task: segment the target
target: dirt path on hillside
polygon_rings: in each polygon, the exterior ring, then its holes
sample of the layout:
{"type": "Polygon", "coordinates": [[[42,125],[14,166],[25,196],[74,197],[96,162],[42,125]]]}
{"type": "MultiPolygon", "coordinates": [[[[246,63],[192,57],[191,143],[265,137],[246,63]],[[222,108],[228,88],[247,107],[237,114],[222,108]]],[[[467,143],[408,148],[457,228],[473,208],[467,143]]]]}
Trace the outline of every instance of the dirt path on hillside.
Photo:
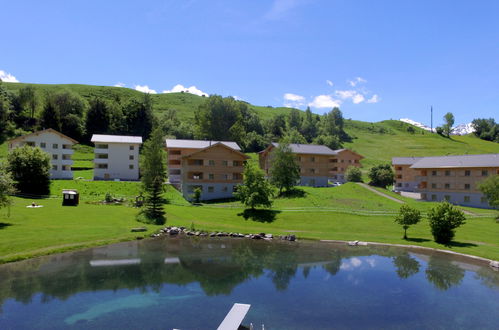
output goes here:
{"type": "Polygon", "coordinates": [[[401,204],[405,204],[405,202],[389,195],[387,194],[385,194],[375,189],[364,183],[356,183],[359,185],[379,195],[389,199],[393,201],[401,204]]]}

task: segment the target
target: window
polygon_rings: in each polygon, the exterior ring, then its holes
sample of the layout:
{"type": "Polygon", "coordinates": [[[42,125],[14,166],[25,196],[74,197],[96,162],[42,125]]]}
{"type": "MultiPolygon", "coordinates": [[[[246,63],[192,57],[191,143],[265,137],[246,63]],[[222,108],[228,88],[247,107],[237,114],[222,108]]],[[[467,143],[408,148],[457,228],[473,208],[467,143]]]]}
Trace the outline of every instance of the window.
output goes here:
{"type": "Polygon", "coordinates": [[[315,162],[315,157],[311,157],[310,160],[311,162],[315,162]]]}
{"type": "Polygon", "coordinates": [[[215,161],[213,160],[209,160],[208,163],[209,166],[215,166],[215,161]]]}
{"type": "Polygon", "coordinates": [[[179,169],[170,169],[170,175],[179,175],[181,174],[181,170],[179,169]]]}
{"type": "Polygon", "coordinates": [[[41,148],[46,148],[46,143],[45,142],[41,142],[40,145],[41,148]]]}
{"type": "Polygon", "coordinates": [[[228,180],[228,174],[222,174],[222,179],[227,180],[228,180]]]}
{"type": "Polygon", "coordinates": [[[237,185],[234,185],[232,188],[232,192],[236,192],[237,190],[237,185]]]}
{"type": "Polygon", "coordinates": [[[434,194],[431,195],[431,200],[434,201],[438,200],[437,199],[437,196],[434,194]]]}
{"type": "Polygon", "coordinates": [[[450,195],[446,195],[445,194],[444,199],[449,202],[451,200],[451,196],[450,195]]]}
{"type": "Polygon", "coordinates": [[[297,157],[299,162],[301,162],[301,157],[299,157],[301,156],[297,157]]]}
{"type": "Polygon", "coordinates": [[[338,169],[339,168],[335,167],[331,170],[334,171],[338,171],[338,169]]]}
{"type": "Polygon", "coordinates": [[[471,171],[469,170],[465,170],[465,176],[470,176],[471,175],[471,171]]]}
{"type": "Polygon", "coordinates": [[[57,154],[53,154],[52,157],[53,160],[57,160],[58,159],[58,155],[57,154]]]}
{"type": "Polygon", "coordinates": [[[58,170],[58,166],[56,165],[52,165],[52,170],[57,171],[58,170]]]}
{"type": "Polygon", "coordinates": [[[436,183],[432,183],[431,186],[432,189],[436,189],[437,188],[437,184],[436,183]]]}
{"type": "Polygon", "coordinates": [[[222,163],[223,166],[228,166],[228,161],[227,160],[223,160],[222,163]]]}
{"type": "Polygon", "coordinates": [[[344,160],[341,160],[341,163],[344,163],[344,160]]]}
{"type": "Polygon", "coordinates": [[[134,150],[134,146],[132,144],[130,147],[129,145],[129,150],[133,151],[134,150]]]}
{"type": "Polygon", "coordinates": [[[35,147],[35,142],[27,141],[29,142],[24,143],[27,145],[33,147],[35,147]]]}
{"type": "Polygon", "coordinates": [[[100,169],[106,169],[108,168],[108,164],[97,164],[97,168],[100,169]]]}
{"type": "Polygon", "coordinates": [[[437,176],[437,171],[432,171],[432,176],[437,176]]]}
{"type": "Polygon", "coordinates": [[[242,180],[242,175],[239,173],[233,173],[232,178],[234,180],[242,180]]]}
{"type": "Polygon", "coordinates": [[[397,187],[402,187],[402,183],[397,183],[397,187]]]}
{"type": "Polygon", "coordinates": [[[179,155],[181,154],[181,150],[171,150],[168,152],[172,155],[179,155]]]}
{"type": "Polygon", "coordinates": [[[486,170],[482,170],[482,176],[488,176],[488,171],[486,170]]]}
{"type": "Polygon", "coordinates": [[[52,147],[54,149],[58,149],[58,144],[53,144],[52,147]]]}
{"type": "Polygon", "coordinates": [[[464,202],[469,203],[470,201],[470,196],[464,196],[464,202]]]}
{"type": "Polygon", "coordinates": [[[214,180],[214,174],[213,173],[209,173],[208,176],[208,177],[210,180],[214,180]]]}
{"type": "Polygon", "coordinates": [[[129,155],[129,160],[134,160],[134,155],[129,155]]]}
{"type": "Polygon", "coordinates": [[[63,171],[70,171],[71,170],[70,166],[67,165],[63,165],[62,168],[63,171]]]}
{"type": "Polygon", "coordinates": [[[402,167],[398,166],[400,167],[396,167],[396,170],[400,170],[398,171],[402,170],[402,167]]]}
{"type": "Polygon", "coordinates": [[[450,184],[449,183],[445,183],[445,189],[450,189],[450,184]]]}
{"type": "Polygon", "coordinates": [[[100,159],[108,159],[108,154],[99,154],[95,155],[98,156],[95,158],[100,159]]]}
{"type": "Polygon", "coordinates": [[[471,187],[470,184],[465,184],[464,187],[465,190],[470,190],[471,187]]]}
{"type": "Polygon", "coordinates": [[[242,162],[240,161],[233,161],[233,165],[234,167],[238,167],[242,166],[242,162]]]}
{"type": "Polygon", "coordinates": [[[132,164],[130,164],[129,167],[130,170],[134,169],[134,165],[132,164]]]}
{"type": "Polygon", "coordinates": [[[450,172],[451,174],[450,170],[446,170],[445,172],[445,176],[450,176],[450,172]]]}
{"type": "Polygon", "coordinates": [[[99,149],[108,149],[108,145],[106,144],[96,144],[96,148],[99,149]]]}
{"type": "Polygon", "coordinates": [[[214,187],[213,186],[209,186],[208,189],[208,193],[213,193],[214,191],[214,187]]]}
{"type": "Polygon", "coordinates": [[[309,171],[310,174],[315,174],[315,169],[314,168],[310,168],[309,171]]]}
{"type": "Polygon", "coordinates": [[[222,188],[222,192],[227,192],[228,191],[228,187],[227,186],[223,186],[222,188]]]}
{"type": "Polygon", "coordinates": [[[338,161],[338,159],[333,159],[332,161],[333,163],[337,163],[338,161]]]}
{"type": "Polygon", "coordinates": [[[397,179],[402,179],[402,175],[397,175],[397,179]]]}

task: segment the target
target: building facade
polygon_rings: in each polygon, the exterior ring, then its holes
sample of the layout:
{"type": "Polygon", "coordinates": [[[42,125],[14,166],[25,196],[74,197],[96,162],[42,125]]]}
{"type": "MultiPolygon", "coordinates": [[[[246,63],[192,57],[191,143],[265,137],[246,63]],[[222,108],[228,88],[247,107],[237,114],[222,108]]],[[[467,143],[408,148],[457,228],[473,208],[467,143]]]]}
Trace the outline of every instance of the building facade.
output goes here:
{"type": "MultiPolygon", "coordinates": [[[[363,157],[352,151],[347,149],[332,150],[326,146],[320,145],[298,144],[290,144],[291,151],[295,154],[296,160],[300,167],[300,181],[298,184],[302,186],[323,187],[327,186],[329,181],[345,182],[345,173],[348,166],[361,167],[360,161],[363,157]]],[[[269,177],[270,170],[272,162],[272,156],[273,150],[280,144],[276,143],[271,143],[266,149],[259,153],[259,162],[260,166],[269,177]]]]}
{"type": "Polygon", "coordinates": [[[499,174],[499,154],[485,154],[483,155],[470,155],[454,156],[432,157],[424,157],[413,164],[411,168],[418,172],[416,178],[418,185],[417,191],[421,193],[421,199],[428,201],[447,201],[451,203],[466,206],[486,208],[490,207],[487,200],[478,188],[479,183],[491,176],[499,174]]]}
{"type": "Polygon", "coordinates": [[[114,180],[135,181],[139,179],[139,149],[142,143],[142,137],[138,136],[102,135],[98,134],[94,134],[91,139],[95,146],[94,151],[94,180],[114,180]]]}
{"type": "Polygon", "coordinates": [[[419,173],[418,170],[411,168],[412,165],[423,157],[393,157],[392,160],[392,165],[395,175],[394,191],[403,191],[414,192],[417,190],[418,184],[416,177],[419,173]]]}
{"type": "Polygon", "coordinates": [[[243,184],[243,176],[244,164],[248,157],[241,152],[239,146],[234,142],[222,141],[182,140],[166,139],[166,146],[168,161],[169,180],[171,184],[178,188],[186,199],[191,200],[195,189],[197,188],[201,189],[201,200],[208,200],[232,198],[237,185],[243,184]]]}
{"type": "Polygon", "coordinates": [[[53,129],[49,128],[16,138],[8,141],[9,150],[12,150],[17,147],[27,145],[35,147],[39,147],[50,155],[51,161],[51,166],[50,175],[51,179],[73,179],[73,173],[71,168],[73,161],[71,158],[74,152],[72,148],[73,145],[79,142],[53,129]]]}

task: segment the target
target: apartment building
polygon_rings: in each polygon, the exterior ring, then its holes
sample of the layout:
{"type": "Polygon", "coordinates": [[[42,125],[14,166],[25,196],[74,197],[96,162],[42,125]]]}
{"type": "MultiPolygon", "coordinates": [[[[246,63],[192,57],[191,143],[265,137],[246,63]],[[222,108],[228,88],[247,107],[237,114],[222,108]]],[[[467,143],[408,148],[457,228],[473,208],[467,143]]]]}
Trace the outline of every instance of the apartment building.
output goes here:
{"type": "Polygon", "coordinates": [[[7,142],[10,151],[17,147],[27,145],[35,147],[39,147],[50,155],[51,163],[50,175],[51,179],[73,179],[73,173],[71,167],[73,163],[71,157],[74,152],[72,148],[73,145],[79,142],[53,129],[50,128],[15,138],[7,142]]]}
{"type": "Polygon", "coordinates": [[[94,151],[94,180],[114,180],[135,181],[139,179],[139,149],[142,143],[142,137],[138,136],[104,135],[94,134],[91,139],[95,146],[94,151]]]}
{"type": "MultiPolygon", "coordinates": [[[[363,157],[353,151],[346,149],[333,150],[326,146],[321,145],[301,144],[290,144],[291,151],[296,155],[296,159],[300,167],[300,180],[299,185],[306,186],[323,187],[328,185],[329,180],[345,182],[345,171],[350,166],[361,167],[360,161],[363,157]]],[[[259,153],[259,163],[261,168],[265,171],[266,175],[270,175],[270,171],[272,160],[272,151],[280,144],[276,143],[271,143],[266,149],[259,153]]]]}
{"type": "Polygon", "coordinates": [[[392,164],[395,175],[394,191],[401,191],[416,192],[418,184],[416,177],[418,175],[419,171],[410,167],[418,161],[424,157],[392,157],[392,164]]]}
{"type": "Polygon", "coordinates": [[[233,197],[233,193],[238,185],[243,183],[243,177],[244,163],[249,157],[242,153],[237,143],[228,141],[177,140],[173,139],[166,139],[166,147],[168,158],[169,182],[178,188],[186,199],[191,200],[195,188],[201,188],[201,200],[207,200],[229,198],[233,197]]]}
{"type": "Polygon", "coordinates": [[[418,185],[417,191],[421,193],[421,199],[428,201],[441,201],[446,200],[451,203],[460,205],[486,208],[490,207],[485,196],[478,190],[478,184],[483,180],[493,175],[499,175],[499,154],[485,154],[481,155],[465,155],[457,156],[425,157],[414,163],[411,168],[418,171],[416,178],[418,185]]]}

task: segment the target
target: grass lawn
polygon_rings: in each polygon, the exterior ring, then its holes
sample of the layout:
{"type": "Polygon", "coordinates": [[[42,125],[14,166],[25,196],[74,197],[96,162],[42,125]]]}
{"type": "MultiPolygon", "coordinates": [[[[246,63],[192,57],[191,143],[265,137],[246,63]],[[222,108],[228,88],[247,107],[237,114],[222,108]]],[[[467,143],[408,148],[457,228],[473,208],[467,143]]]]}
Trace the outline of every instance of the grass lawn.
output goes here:
{"type": "MultiPolygon", "coordinates": [[[[434,243],[426,220],[408,230],[409,240],[402,240],[403,229],[392,221],[400,205],[355,184],[346,184],[335,188],[303,188],[306,197],[278,198],[273,209],[248,212],[237,202],[218,203],[193,206],[186,202],[178,192],[169,186],[165,195],[172,203],[165,207],[167,214],[167,225],[181,225],[209,231],[221,231],[251,233],[260,232],[269,232],[277,235],[293,233],[300,238],[372,241],[386,243],[409,244],[450,250],[499,260],[499,225],[493,218],[493,211],[482,212],[480,217],[468,215],[468,222],[457,230],[454,245],[445,246],[434,243]]],[[[161,226],[147,225],[148,233],[130,233],[131,228],[144,225],[134,220],[138,210],[128,206],[115,206],[88,204],[87,202],[102,200],[108,191],[114,196],[132,198],[140,192],[140,182],[98,182],[78,180],[68,181],[52,181],[52,198],[36,200],[45,207],[37,209],[25,208],[31,203],[30,199],[15,198],[10,217],[6,216],[6,209],[0,210],[0,262],[13,261],[38,255],[132,239],[138,236],[147,236],[161,226]],[[60,192],[62,188],[77,188],[82,195],[79,207],[61,207],[60,192]]],[[[408,199],[409,203],[413,204],[423,211],[428,210],[434,203],[418,202],[408,199]]]]}

